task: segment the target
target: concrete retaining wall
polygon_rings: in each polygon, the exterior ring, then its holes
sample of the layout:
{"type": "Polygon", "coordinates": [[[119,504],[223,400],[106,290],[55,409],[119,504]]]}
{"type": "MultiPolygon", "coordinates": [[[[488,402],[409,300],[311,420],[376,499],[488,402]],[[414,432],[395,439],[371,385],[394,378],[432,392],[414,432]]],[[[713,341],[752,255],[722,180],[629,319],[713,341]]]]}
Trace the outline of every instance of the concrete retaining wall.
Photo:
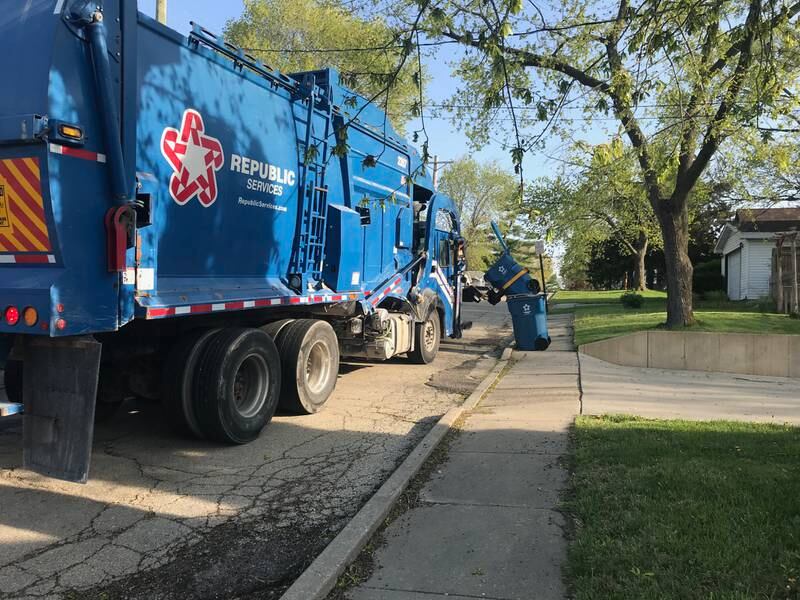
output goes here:
{"type": "Polygon", "coordinates": [[[725,372],[742,374],[800,378],[800,335],[773,335],[651,331],[645,331],[584,345],[578,350],[582,353],[618,365],[639,367],[714,372],[725,372]]]}

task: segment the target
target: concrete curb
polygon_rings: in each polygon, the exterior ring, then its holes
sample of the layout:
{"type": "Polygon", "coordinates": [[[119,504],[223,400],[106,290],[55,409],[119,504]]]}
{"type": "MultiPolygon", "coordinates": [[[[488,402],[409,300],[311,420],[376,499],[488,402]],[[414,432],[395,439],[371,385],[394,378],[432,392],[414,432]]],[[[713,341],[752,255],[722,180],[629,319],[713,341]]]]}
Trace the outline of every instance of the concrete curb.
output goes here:
{"type": "Polygon", "coordinates": [[[345,527],[282,596],[280,600],[324,600],[334,587],[338,579],[350,563],[352,563],[389,514],[397,500],[441,441],[463,414],[475,408],[489,389],[497,380],[511,358],[512,348],[505,349],[499,361],[463,404],[448,411],[345,527]]]}

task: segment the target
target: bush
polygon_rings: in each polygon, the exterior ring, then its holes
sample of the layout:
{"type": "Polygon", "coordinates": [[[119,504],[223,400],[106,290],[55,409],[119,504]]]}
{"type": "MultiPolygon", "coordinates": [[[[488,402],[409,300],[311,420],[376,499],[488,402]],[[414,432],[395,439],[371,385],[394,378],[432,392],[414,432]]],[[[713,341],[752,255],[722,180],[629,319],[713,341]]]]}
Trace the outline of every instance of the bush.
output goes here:
{"type": "Polygon", "coordinates": [[[693,283],[693,287],[694,291],[709,300],[708,292],[724,291],[726,288],[725,280],[721,272],[721,259],[716,259],[707,262],[699,263],[694,266],[693,283]]]}
{"type": "Polygon", "coordinates": [[[726,292],[722,290],[711,290],[703,293],[703,299],[711,303],[717,303],[721,304],[729,302],[728,297],[726,292]]]}
{"type": "Polygon", "coordinates": [[[630,291],[621,295],[620,300],[623,306],[627,308],[636,309],[641,308],[644,304],[644,297],[636,292],[630,291]]]}

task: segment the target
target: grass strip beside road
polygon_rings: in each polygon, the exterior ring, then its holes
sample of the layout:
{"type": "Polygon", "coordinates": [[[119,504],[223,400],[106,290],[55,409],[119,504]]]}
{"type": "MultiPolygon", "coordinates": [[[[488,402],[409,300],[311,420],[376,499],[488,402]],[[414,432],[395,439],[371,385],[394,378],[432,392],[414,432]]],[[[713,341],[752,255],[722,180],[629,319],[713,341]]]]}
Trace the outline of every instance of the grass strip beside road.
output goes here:
{"type": "MultiPolygon", "coordinates": [[[[571,303],[584,304],[592,304],[619,303],[619,298],[625,292],[621,290],[587,291],[581,291],[559,290],[555,296],[553,302],[557,304],[571,303]]],[[[641,292],[636,292],[648,299],[655,299],[666,300],[666,293],[661,291],[648,290],[641,292]]]]}
{"type": "MultiPolygon", "coordinates": [[[[618,301],[622,291],[602,291],[598,292],[559,292],[551,305],[551,314],[574,313],[575,342],[578,346],[592,342],[644,330],[660,328],[666,321],[666,298],[663,292],[645,292],[644,306],[637,309],[626,308],[618,301]],[[585,306],[561,309],[558,305],[577,302],[585,306]]],[[[800,319],[793,319],[785,315],[759,311],[760,302],[710,302],[698,301],[695,308],[696,324],[685,330],[730,333],[800,334],[800,319]]]]}
{"type": "Polygon", "coordinates": [[[800,573],[800,478],[797,471],[800,452],[800,429],[787,426],[721,422],[656,421],[614,416],[610,417],[578,417],[575,428],[572,461],[572,490],[564,506],[576,522],[565,575],[577,600],[616,598],[622,600],[675,599],[799,599],[798,580],[800,573]]]}

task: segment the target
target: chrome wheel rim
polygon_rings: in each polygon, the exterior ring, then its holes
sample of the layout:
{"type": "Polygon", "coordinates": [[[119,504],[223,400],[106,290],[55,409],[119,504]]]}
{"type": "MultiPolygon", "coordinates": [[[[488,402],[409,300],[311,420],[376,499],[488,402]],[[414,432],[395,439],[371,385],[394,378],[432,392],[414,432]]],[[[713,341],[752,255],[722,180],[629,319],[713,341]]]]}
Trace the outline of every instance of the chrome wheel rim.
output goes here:
{"type": "Polygon", "coordinates": [[[423,335],[423,344],[426,351],[430,352],[434,350],[436,342],[436,330],[434,322],[431,320],[427,320],[424,326],[423,335]]]}
{"type": "Polygon", "coordinates": [[[251,418],[260,412],[265,402],[270,383],[269,378],[269,370],[263,357],[256,355],[251,355],[244,359],[238,369],[234,379],[233,392],[234,404],[238,414],[245,418],[251,418]]]}
{"type": "Polygon", "coordinates": [[[324,391],[330,378],[331,366],[331,353],[327,345],[322,341],[316,341],[309,350],[305,363],[305,377],[307,389],[313,394],[318,394],[324,391]]]}

